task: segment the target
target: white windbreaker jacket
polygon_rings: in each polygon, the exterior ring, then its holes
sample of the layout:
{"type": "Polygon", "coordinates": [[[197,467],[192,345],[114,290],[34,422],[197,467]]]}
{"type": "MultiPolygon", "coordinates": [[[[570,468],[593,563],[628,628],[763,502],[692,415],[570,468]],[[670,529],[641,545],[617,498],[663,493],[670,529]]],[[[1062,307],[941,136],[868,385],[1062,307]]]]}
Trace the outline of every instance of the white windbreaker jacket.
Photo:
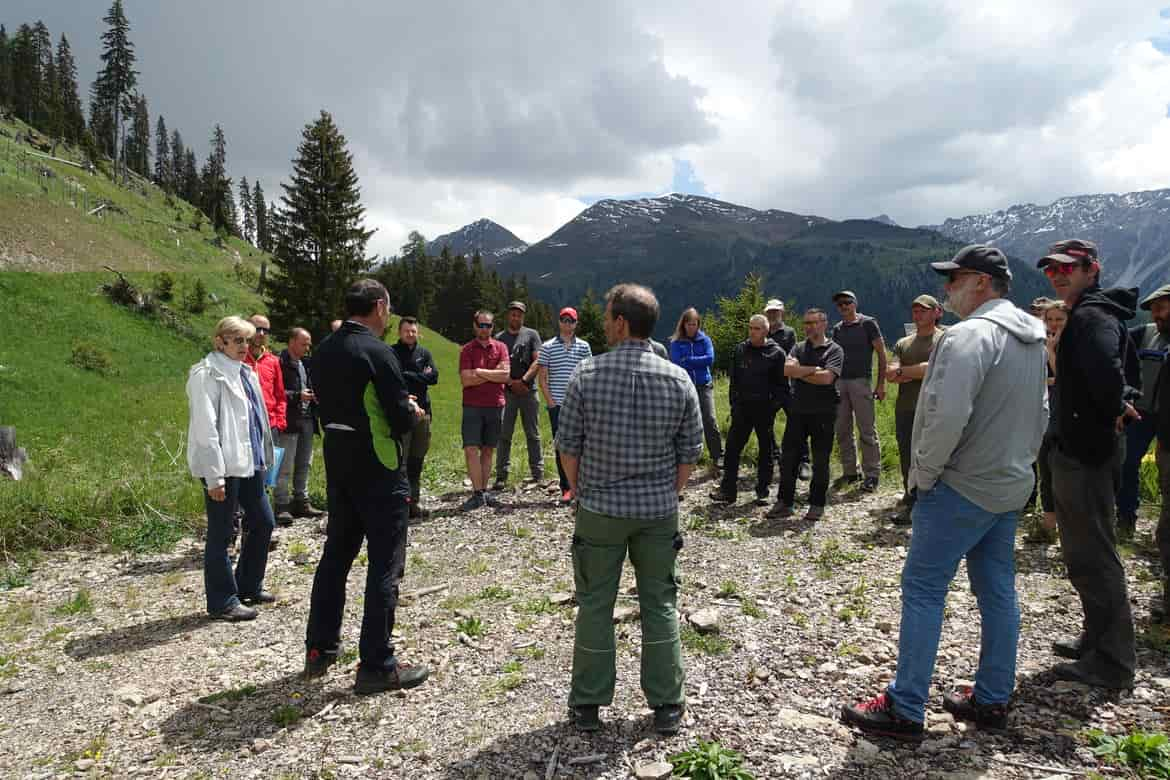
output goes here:
{"type": "MultiPolygon", "coordinates": [[[[190,369],[186,390],[189,403],[188,462],[192,475],[205,481],[208,488],[223,486],[227,477],[251,478],[255,471],[249,432],[249,402],[240,377],[240,368],[247,366],[214,350],[190,369]]],[[[274,464],[273,439],[266,410],[261,402],[259,411],[263,426],[264,462],[269,465],[274,464]]],[[[248,369],[247,374],[257,398],[262,399],[263,395],[256,374],[248,369]]]]}

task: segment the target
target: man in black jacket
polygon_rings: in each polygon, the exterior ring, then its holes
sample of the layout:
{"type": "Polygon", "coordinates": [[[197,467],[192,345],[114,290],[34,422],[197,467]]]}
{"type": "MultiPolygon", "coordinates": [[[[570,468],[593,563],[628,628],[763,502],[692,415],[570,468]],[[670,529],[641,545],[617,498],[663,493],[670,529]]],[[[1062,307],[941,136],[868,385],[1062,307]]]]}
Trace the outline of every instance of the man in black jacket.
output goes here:
{"type": "Polygon", "coordinates": [[[785,405],[788,397],[788,382],[783,372],[787,353],[768,337],[768,322],[765,316],[756,314],[749,321],[749,338],[736,346],[731,369],[729,396],[732,419],[726,442],[724,471],[721,486],[711,494],[712,501],[734,503],[737,495],[737,480],[740,455],[751,434],[755,430],[759,452],[757,466],[756,503],[763,506],[767,501],[772,472],[772,433],[776,412],[785,405]]]}
{"type": "Polygon", "coordinates": [[[280,353],[279,359],[286,399],[286,429],[277,434],[276,444],[284,449],[284,455],[274,490],[276,521],[279,525],[291,525],[295,517],[318,518],[326,513],[310,504],[307,487],[313,452],[314,438],[319,431],[316,418],[316,401],[307,357],[312,345],[312,335],[304,328],[294,327],[290,332],[287,348],[280,353]],[[293,485],[291,501],[289,487],[290,476],[293,485]]]}
{"type": "Polygon", "coordinates": [[[322,676],[338,658],[347,576],[364,538],[367,543],[368,565],[355,692],[362,694],[413,687],[425,681],[428,670],[398,663],[391,642],[399,584],[404,572],[408,522],[409,487],[403,466],[401,439],[424,413],[410,397],[402,371],[392,349],[381,340],[390,316],[390,302],[385,286],[374,280],[364,278],[346,290],[346,322],[322,343],[314,360],[319,412],[325,435],[324,449],[329,517],[325,547],[314,578],[306,639],[306,677],[322,676]]]}
{"type": "Polygon", "coordinates": [[[1123,566],[1117,552],[1114,525],[1114,497],[1122,449],[1118,438],[1122,420],[1134,412],[1126,402],[1125,359],[1129,335],[1122,321],[1133,317],[1137,289],[1100,289],[1100,264],[1094,243],[1076,239],[1055,243],[1037,265],[1046,273],[1056,293],[1071,309],[1058,347],[1054,391],[1057,407],[1049,456],[1062,551],[1070,581],[1083,601],[1083,631],[1077,640],[1054,643],[1055,653],[1076,660],[1052,667],[1056,677],[1108,688],[1132,688],[1136,661],[1134,629],[1123,566]]]}
{"type": "Polygon", "coordinates": [[[409,517],[422,519],[426,514],[421,507],[421,493],[420,482],[425,459],[431,440],[432,413],[428,390],[430,386],[437,384],[439,375],[430,352],[418,343],[420,325],[415,317],[401,317],[398,328],[399,338],[393,349],[402,369],[409,392],[424,411],[424,416],[418,419],[411,432],[402,437],[410,492],[409,517]]]}
{"type": "MultiPolygon", "coordinates": [[[[1155,536],[1162,564],[1162,592],[1160,600],[1155,599],[1150,611],[1152,620],[1163,623],[1170,623],[1170,361],[1166,360],[1166,342],[1147,334],[1142,341],[1141,354],[1144,368],[1161,351],[1162,359],[1152,382],[1143,380],[1144,396],[1147,402],[1148,415],[1157,440],[1156,454],[1160,491],[1162,495],[1161,509],[1155,536]]],[[[1170,333],[1170,284],[1157,289],[1143,300],[1140,307],[1150,310],[1154,322],[1150,327],[1161,333],[1170,333]]]]}
{"type": "MultiPolygon", "coordinates": [[[[776,343],[784,352],[786,356],[791,355],[796,344],[796,331],[784,322],[785,305],[780,299],[774,298],[767,301],[764,312],[768,322],[768,337],[776,343]]],[[[812,472],[807,440],[801,443],[800,462],[798,469],[798,478],[802,481],[810,481],[812,472]]],[[[773,429],[770,440],[773,461],[778,470],[780,462],[780,448],[773,429]]],[[[785,399],[785,411],[787,415],[787,405],[790,394],[785,399]]],[[[786,379],[790,389],[792,384],[786,379]]]]}

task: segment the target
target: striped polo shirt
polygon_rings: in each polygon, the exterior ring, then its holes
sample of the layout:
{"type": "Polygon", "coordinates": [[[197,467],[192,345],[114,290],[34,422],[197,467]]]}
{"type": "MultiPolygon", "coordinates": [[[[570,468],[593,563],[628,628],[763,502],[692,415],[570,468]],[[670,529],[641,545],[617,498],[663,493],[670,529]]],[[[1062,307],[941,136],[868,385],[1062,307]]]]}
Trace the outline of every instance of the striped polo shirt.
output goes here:
{"type": "Polygon", "coordinates": [[[588,342],[575,337],[568,345],[558,336],[543,343],[540,348],[538,364],[547,368],[548,376],[548,387],[553,399],[545,399],[549,405],[559,405],[563,402],[567,386],[575,368],[583,360],[592,356],[591,348],[588,342]]]}

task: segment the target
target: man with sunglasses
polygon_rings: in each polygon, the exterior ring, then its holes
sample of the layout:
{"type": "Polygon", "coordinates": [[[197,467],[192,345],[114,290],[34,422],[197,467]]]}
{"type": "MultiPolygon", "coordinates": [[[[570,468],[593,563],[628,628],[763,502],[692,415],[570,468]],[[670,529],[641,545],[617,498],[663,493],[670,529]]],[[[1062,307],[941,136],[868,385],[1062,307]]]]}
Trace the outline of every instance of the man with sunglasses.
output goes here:
{"type": "Polygon", "coordinates": [[[531,483],[543,482],[544,468],[539,426],[539,404],[534,388],[541,342],[540,334],[534,329],[523,325],[527,307],[523,301],[515,300],[508,304],[507,319],[508,327],[496,334],[495,338],[509,350],[511,375],[505,386],[505,406],[496,469],[496,480],[492,489],[502,491],[507,487],[511,456],[511,447],[517,415],[521,418],[527,446],[531,483]]]}
{"type": "Polygon", "coordinates": [[[495,317],[490,311],[480,310],[474,314],[475,337],[461,348],[459,360],[460,376],[463,392],[462,438],[466,461],[473,491],[471,496],[459,509],[464,512],[487,506],[498,506],[497,500],[486,489],[492,469],[493,456],[501,435],[503,410],[505,405],[505,383],[510,380],[511,365],[508,348],[501,342],[491,337],[495,317]]]}
{"type": "Polygon", "coordinates": [[[1134,413],[1126,400],[1125,359],[1129,337],[1123,321],[1134,317],[1137,289],[1102,289],[1099,282],[1101,268],[1095,243],[1074,238],[1053,244],[1037,265],[1047,275],[1057,296],[1071,308],[1057,351],[1054,392],[1057,408],[1052,428],[1049,457],[1062,553],[1070,581],[1080,596],[1084,612],[1081,635],[1075,640],[1054,643],[1054,653],[1076,660],[1055,665],[1052,670],[1058,678],[1113,689],[1132,687],[1136,663],[1135,636],[1123,564],[1117,552],[1114,524],[1115,494],[1122,450],[1120,433],[1123,418],[1134,413]]]}
{"type": "Polygon", "coordinates": [[[262,391],[272,431],[283,433],[287,427],[286,412],[287,404],[282,372],[279,358],[267,348],[271,328],[268,318],[260,314],[254,314],[248,319],[257,330],[250,342],[249,348],[245,361],[257,374],[262,391]]]}
{"type": "MultiPolygon", "coordinates": [[[[563,307],[559,314],[559,335],[541,344],[538,359],[538,379],[541,395],[546,401],[551,431],[555,440],[558,431],[560,410],[570,378],[579,363],[592,355],[589,343],[575,336],[579,316],[575,308],[563,307]]],[[[554,449],[561,493],[561,505],[569,505],[574,497],[558,451],[554,449]]]]}
{"type": "Polygon", "coordinates": [[[877,491],[881,470],[880,443],[876,431],[875,400],[884,400],[886,393],[887,355],[878,320],[858,313],[856,296],[852,291],[842,290],[832,297],[842,318],[830,331],[829,338],[841,346],[845,354],[845,362],[837,382],[841,400],[837,408],[836,437],[844,474],[833,484],[834,489],[840,489],[859,481],[864,492],[877,491]],[[863,477],[859,474],[853,430],[855,419],[861,446],[861,464],[863,477]],[[871,387],[874,351],[878,357],[878,377],[876,386],[871,387]]]}

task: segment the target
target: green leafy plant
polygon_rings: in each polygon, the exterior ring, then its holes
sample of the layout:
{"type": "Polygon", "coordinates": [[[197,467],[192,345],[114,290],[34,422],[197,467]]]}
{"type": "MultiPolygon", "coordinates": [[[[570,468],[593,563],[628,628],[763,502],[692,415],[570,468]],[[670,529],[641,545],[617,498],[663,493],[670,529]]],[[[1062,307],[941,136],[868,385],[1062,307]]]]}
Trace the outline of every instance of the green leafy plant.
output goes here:
{"type": "Polygon", "coordinates": [[[183,302],[183,308],[187,311],[193,314],[200,314],[206,311],[208,300],[208,293],[206,287],[201,279],[197,279],[194,285],[188,292],[183,302]]]}
{"type": "Polygon", "coordinates": [[[739,585],[733,580],[724,580],[717,592],[717,597],[727,599],[737,597],[739,593],[739,585]]]}
{"type": "Polygon", "coordinates": [[[696,746],[668,757],[676,775],[693,780],[754,780],[754,776],[742,767],[743,758],[739,753],[723,747],[716,741],[707,742],[699,738],[696,746]]]}
{"type": "Polygon", "coordinates": [[[511,591],[498,585],[491,585],[483,588],[478,595],[478,598],[482,600],[492,600],[499,601],[508,599],[513,595],[511,591]]]}
{"type": "Polygon", "coordinates": [[[741,612],[743,615],[758,619],[765,617],[765,613],[759,606],[754,599],[747,598],[741,602],[741,612]]]}
{"type": "Polygon", "coordinates": [[[301,719],[302,715],[301,709],[293,705],[281,705],[272,712],[271,719],[274,724],[282,728],[286,728],[295,724],[301,719]]]}
{"type": "Polygon", "coordinates": [[[1129,768],[1137,772],[1140,777],[1170,778],[1170,741],[1165,734],[1155,732],[1149,733],[1136,730],[1127,735],[1118,737],[1109,735],[1098,729],[1092,729],[1085,732],[1085,738],[1095,755],[1112,764],[1129,768]]]}
{"type": "Polygon", "coordinates": [[[106,376],[112,373],[112,360],[108,352],[90,340],[79,340],[73,346],[69,363],[82,369],[106,376]]]}
{"type": "Polygon", "coordinates": [[[54,610],[55,614],[62,615],[70,615],[89,614],[93,612],[93,605],[91,595],[88,589],[82,588],[69,600],[60,605],[54,610]]]}
{"type": "Polygon", "coordinates": [[[168,302],[173,301],[174,289],[174,278],[168,273],[164,271],[156,275],[153,290],[153,294],[159,301],[168,302]]]}
{"type": "Polygon", "coordinates": [[[701,634],[690,626],[684,626],[679,633],[683,645],[692,651],[708,655],[719,655],[728,651],[731,646],[730,641],[716,634],[701,634]]]}
{"type": "Polygon", "coordinates": [[[460,619],[456,624],[457,631],[464,634],[469,637],[474,638],[484,635],[485,627],[483,623],[478,617],[471,616],[460,619]]]}
{"type": "Polygon", "coordinates": [[[205,704],[212,704],[222,701],[237,702],[254,694],[257,690],[256,686],[251,684],[246,684],[239,687],[219,692],[202,697],[198,701],[205,704]]]}

